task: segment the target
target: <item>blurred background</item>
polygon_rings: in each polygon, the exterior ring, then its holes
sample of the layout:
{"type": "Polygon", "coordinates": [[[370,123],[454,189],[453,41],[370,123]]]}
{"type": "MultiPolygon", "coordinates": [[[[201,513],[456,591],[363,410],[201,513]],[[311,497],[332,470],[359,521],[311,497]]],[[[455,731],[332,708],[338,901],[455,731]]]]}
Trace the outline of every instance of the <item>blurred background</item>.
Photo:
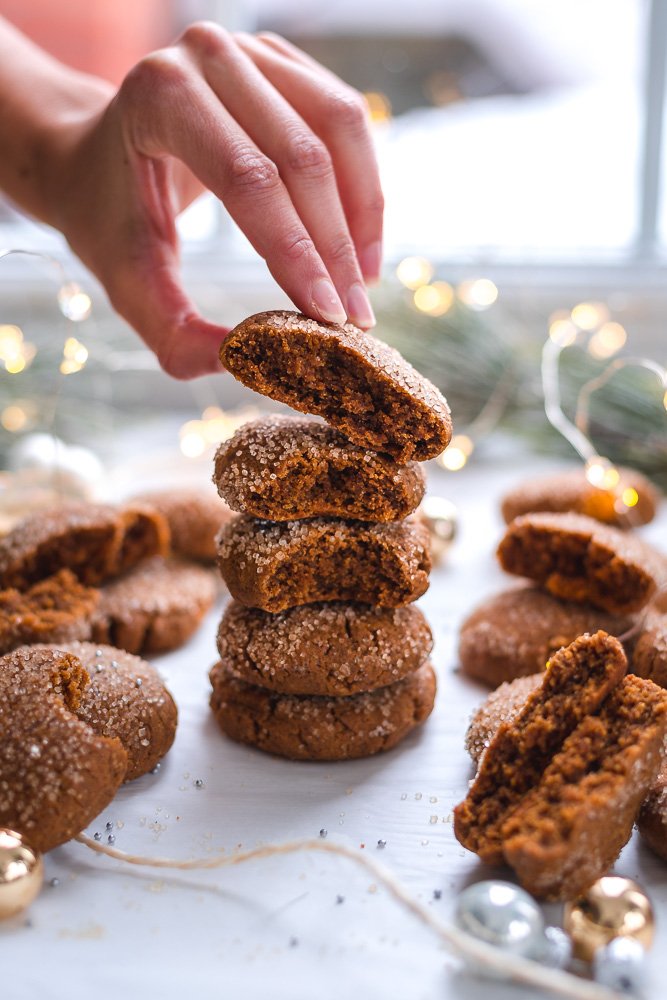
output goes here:
{"type": "MultiPolygon", "coordinates": [[[[232,29],[277,31],[364,92],[372,115],[386,199],[385,277],[373,295],[379,335],[395,344],[448,394],[458,430],[483,452],[486,436],[497,426],[537,448],[573,453],[545,424],[539,366],[541,346],[551,330],[568,323],[578,342],[564,357],[562,394],[573,407],[580,387],[622,351],[667,362],[665,264],[667,244],[666,156],[662,141],[667,40],[667,0],[371,0],[325,4],[311,0],[99,0],[55,5],[49,0],[0,0],[0,12],[53,54],[70,64],[117,82],[143,54],[170,41],[192,20],[211,18],[232,29]]],[[[11,454],[19,438],[47,428],[114,459],[141,422],[144,446],[155,423],[181,438],[181,452],[204,453],[229,410],[258,402],[225,377],[181,385],[164,376],[133,334],[110,312],[101,290],[68,253],[61,236],[0,205],[0,246],[49,254],[66,267],[17,253],[0,260],[0,456],[11,454]]],[[[212,197],[203,197],[180,218],[186,285],[210,319],[231,325],[255,310],[286,306],[284,297],[223,209],[212,197]]],[[[628,368],[610,380],[591,406],[592,426],[600,451],[641,466],[658,478],[667,476],[667,436],[664,387],[653,374],[628,368]]]]}

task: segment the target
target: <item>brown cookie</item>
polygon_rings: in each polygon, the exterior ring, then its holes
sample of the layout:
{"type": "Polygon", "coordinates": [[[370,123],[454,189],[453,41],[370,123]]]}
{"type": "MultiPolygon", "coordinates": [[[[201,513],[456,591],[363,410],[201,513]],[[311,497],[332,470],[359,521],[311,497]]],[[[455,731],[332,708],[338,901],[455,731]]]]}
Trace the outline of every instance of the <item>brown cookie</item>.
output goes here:
{"type": "Polygon", "coordinates": [[[455,810],[455,831],[459,840],[487,861],[505,861],[513,867],[522,885],[536,896],[552,899],[573,898],[607,870],[627,841],[639,806],[659,767],[667,725],[667,694],[651,682],[633,676],[621,677],[624,660],[621,644],[602,633],[581,637],[569,647],[556,653],[540,684],[534,685],[535,678],[521,678],[488,701],[475,737],[468,733],[467,746],[483,750],[478,773],[467,799],[455,810]],[[485,724],[496,731],[487,738],[483,731],[485,724]]]}
{"type": "Polygon", "coordinates": [[[427,529],[414,519],[383,525],[371,525],[356,521],[322,518],[274,523],[240,515],[221,531],[218,554],[220,570],[232,596],[245,605],[273,612],[282,611],[292,606],[322,601],[355,601],[387,607],[398,607],[414,601],[427,590],[430,565],[427,529]]]}
{"type": "Polygon", "coordinates": [[[215,563],[216,555],[216,536],[223,525],[233,516],[228,506],[210,490],[184,489],[168,489],[139,495],[134,498],[134,502],[153,507],[166,519],[170,530],[172,552],[183,557],[209,564],[215,563]]]}
{"type": "Polygon", "coordinates": [[[23,645],[42,642],[56,642],[89,638],[91,630],[90,620],[99,600],[99,591],[83,586],[70,570],[61,570],[53,576],[35,584],[23,593],[11,588],[0,592],[0,655],[23,645]]]}
{"type": "Polygon", "coordinates": [[[153,653],[166,652],[183,645],[198,628],[204,616],[214,602],[216,591],[215,579],[210,571],[196,564],[181,560],[156,558],[144,561],[126,573],[105,585],[100,592],[100,601],[92,622],[92,637],[94,642],[105,642],[133,653],[153,653]]]}
{"type": "Polygon", "coordinates": [[[84,584],[95,585],[131,567],[145,557],[166,553],[169,544],[168,525],[156,511],[136,505],[119,509],[106,505],[97,505],[72,502],[28,515],[6,535],[0,538],[0,588],[14,587],[22,590],[64,568],[71,569],[84,584]]]}
{"type": "Polygon", "coordinates": [[[452,429],[449,409],[439,390],[419,374],[394,349],[350,324],[343,326],[321,323],[294,312],[277,311],[260,313],[250,317],[233,329],[220,346],[221,362],[238,380],[258,392],[287,404],[300,412],[318,414],[357,445],[391,455],[398,463],[433,458],[449,444],[452,429]]]}
{"type": "Polygon", "coordinates": [[[525,515],[514,520],[508,527],[498,549],[498,558],[505,571],[532,579],[557,597],[583,603],[589,603],[613,613],[626,613],[641,609],[667,577],[667,559],[636,536],[602,524],[583,515],[542,513],[525,515]]]}
{"type": "Polygon", "coordinates": [[[279,521],[320,516],[338,516],[373,522],[389,522],[403,519],[418,507],[425,491],[425,477],[417,462],[400,467],[389,457],[352,444],[341,434],[325,424],[305,418],[273,415],[246,424],[228,441],[220,445],[215,460],[214,480],[221,496],[233,509],[256,517],[279,521]]]}
{"type": "MultiPolygon", "coordinates": [[[[99,736],[119,739],[128,755],[123,780],[130,781],[153,769],[172,746],[176,734],[177,710],[174,701],[155,668],[145,661],[120,649],[88,642],[71,642],[59,649],[75,658],[83,667],[91,681],[83,687],[75,711],[77,717],[99,736]]],[[[50,647],[41,646],[32,648],[40,652],[48,652],[50,647]]]]}
{"type": "Polygon", "coordinates": [[[303,605],[275,614],[231,602],[226,609],[218,630],[217,645],[223,667],[230,676],[285,694],[347,696],[392,684],[418,669],[427,659],[433,644],[431,632],[422,612],[413,604],[392,610],[359,604],[328,603],[303,605]]]}
{"type": "Polygon", "coordinates": [[[77,713],[89,680],[87,672],[75,656],[48,648],[23,647],[0,658],[0,732],[3,736],[0,757],[0,826],[19,830],[37,850],[48,851],[78,834],[113,798],[127,771],[127,753],[118,739],[99,735],[77,713]]]}
{"type": "Polygon", "coordinates": [[[632,671],[639,676],[649,678],[663,688],[667,688],[667,614],[659,611],[649,610],[643,626],[635,644],[632,659],[632,671]]]}
{"type": "Polygon", "coordinates": [[[523,481],[502,499],[501,509],[504,520],[508,523],[518,516],[536,512],[575,512],[591,517],[599,521],[623,528],[633,527],[652,522],[661,499],[659,490],[643,474],[631,469],[619,468],[620,482],[615,492],[598,488],[587,481],[584,467],[523,481]],[[624,491],[629,491],[629,499],[635,501],[629,507],[622,499],[624,491]]]}
{"type": "Polygon", "coordinates": [[[390,749],[427,718],[433,707],[436,685],[435,674],[429,663],[395,684],[369,692],[337,698],[279,694],[237,679],[218,662],[211,671],[212,694],[211,706],[222,731],[235,741],[252,745],[267,752],[297,760],[340,760],[364,757],[390,749]]]}
{"type": "Polygon", "coordinates": [[[485,700],[472,716],[465,736],[465,748],[475,765],[477,766],[502,724],[511,724],[522,709],[529,696],[540,687],[544,679],[544,673],[540,672],[529,676],[522,676],[502,684],[489,694],[485,700]]]}
{"type": "Polygon", "coordinates": [[[648,794],[642,804],[637,819],[637,828],[642,838],[649,848],[658,856],[667,862],[667,759],[664,759],[659,772],[650,787],[648,794]]]}
{"type": "Polygon", "coordinates": [[[492,687],[514,678],[529,675],[544,669],[548,659],[559,648],[570,643],[579,635],[600,629],[619,637],[632,630],[637,615],[623,615],[604,612],[590,605],[560,600],[541,590],[528,586],[518,586],[489,598],[471,613],[461,626],[459,648],[459,660],[464,673],[492,687]]]}

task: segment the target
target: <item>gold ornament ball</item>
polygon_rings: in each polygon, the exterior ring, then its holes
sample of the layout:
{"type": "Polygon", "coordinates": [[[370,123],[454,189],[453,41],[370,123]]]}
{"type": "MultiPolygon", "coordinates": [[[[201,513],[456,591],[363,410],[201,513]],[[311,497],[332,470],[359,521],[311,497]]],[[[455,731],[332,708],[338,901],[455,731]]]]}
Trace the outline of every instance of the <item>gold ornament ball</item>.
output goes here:
{"type": "Polygon", "coordinates": [[[429,532],[433,565],[438,565],[443,559],[455,538],[457,533],[458,517],[456,506],[450,501],[445,498],[437,496],[426,496],[422,502],[417,512],[429,532]]]}
{"type": "Polygon", "coordinates": [[[615,876],[606,876],[599,879],[581,896],[566,905],[564,913],[564,928],[571,935],[575,957],[591,962],[595,952],[617,937],[627,937],[635,939],[646,948],[650,947],[654,936],[655,920],[651,903],[641,887],[631,879],[615,876]]]}
{"type": "Polygon", "coordinates": [[[0,828],[0,920],[14,916],[29,906],[41,889],[44,875],[41,855],[27,844],[20,833],[4,828],[0,828]]]}

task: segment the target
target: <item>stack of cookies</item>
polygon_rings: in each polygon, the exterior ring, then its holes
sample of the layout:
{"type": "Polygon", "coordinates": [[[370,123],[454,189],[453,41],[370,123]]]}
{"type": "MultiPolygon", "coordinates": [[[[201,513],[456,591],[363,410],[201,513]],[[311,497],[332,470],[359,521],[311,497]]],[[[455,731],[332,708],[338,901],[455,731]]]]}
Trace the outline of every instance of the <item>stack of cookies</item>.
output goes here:
{"type": "Polygon", "coordinates": [[[224,365],[244,384],[297,409],[323,417],[327,422],[278,415],[249,423],[217,451],[214,479],[221,497],[240,515],[220,531],[218,556],[220,569],[232,597],[217,632],[220,660],[211,671],[212,707],[222,730],[231,738],[292,759],[329,760],[361,757],[391,748],[431,713],[435,693],[435,674],[428,660],[433,642],[428,624],[413,602],[427,590],[430,567],[427,530],[412,514],[424,494],[424,476],[416,461],[435,456],[446,446],[452,433],[449,412],[443,397],[393,350],[353,327],[324,326],[297,314],[280,312],[254,315],[230,333],[220,352],[224,365]]]}

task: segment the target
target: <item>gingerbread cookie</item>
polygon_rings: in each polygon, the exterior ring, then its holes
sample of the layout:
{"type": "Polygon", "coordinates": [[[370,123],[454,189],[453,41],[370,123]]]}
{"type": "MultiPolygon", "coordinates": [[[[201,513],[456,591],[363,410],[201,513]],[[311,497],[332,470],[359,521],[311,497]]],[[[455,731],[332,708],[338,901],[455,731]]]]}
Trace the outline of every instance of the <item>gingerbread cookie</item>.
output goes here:
{"type": "Polygon", "coordinates": [[[37,850],[47,851],[70,839],[84,829],[113,798],[126,773],[129,758],[119,739],[100,735],[77,714],[90,678],[76,656],[48,648],[23,647],[0,658],[0,732],[3,736],[0,757],[0,826],[19,830],[37,850]]]}
{"type": "Polygon", "coordinates": [[[540,687],[544,679],[544,673],[540,672],[529,676],[522,676],[502,684],[490,693],[471,718],[465,737],[465,748],[475,765],[479,764],[484,753],[489,746],[502,723],[512,724],[531,694],[540,687]]]}
{"type": "Polygon", "coordinates": [[[238,325],[223,341],[220,351],[221,362],[241,382],[258,392],[287,404],[298,411],[319,415],[357,445],[391,455],[398,463],[433,458],[449,444],[452,430],[449,408],[441,393],[405,361],[396,350],[350,324],[340,326],[321,323],[294,312],[277,311],[256,314],[238,325]]]}
{"type": "Polygon", "coordinates": [[[92,622],[92,637],[95,642],[106,642],[132,653],[153,653],[166,652],[184,644],[196,630],[215,599],[216,588],[214,579],[210,571],[196,564],[174,559],[155,558],[144,561],[133,569],[105,585],[101,591],[100,602],[92,622]]]}
{"type": "Polygon", "coordinates": [[[651,610],[647,613],[645,622],[635,644],[632,659],[632,669],[635,674],[642,677],[649,678],[662,687],[667,688],[667,613],[651,610]]]}
{"type": "Polygon", "coordinates": [[[229,675],[252,684],[287,694],[334,696],[348,696],[394,683],[418,669],[427,659],[433,644],[430,628],[420,610],[414,604],[392,610],[359,604],[329,603],[303,605],[275,614],[231,602],[226,609],[218,630],[217,645],[222,665],[229,675]]]}
{"type": "Polygon", "coordinates": [[[660,500],[660,492],[643,474],[631,469],[619,468],[620,482],[615,492],[598,488],[587,481],[584,467],[524,481],[508,493],[501,502],[501,512],[507,524],[520,515],[538,512],[573,512],[583,514],[602,522],[625,528],[646,524],[654,519],[660,500]],[[629,506],[617,500],[627,494],[635,502],[629,506]]]}
{"type": "Polygon", "coordinates": [[[531,578],[557,597],[590,604],[613,613],[627,613],[641,609],[667,577],[667,559],[636,536],[602,524],[582,514],[527,514],[514,520],[509,526],[498,548],[498,557],[503,568],[508,572],[531,578]]]}
{"type": "Polygon", "coordinates": [[[22,590],[64,568],[71,569],[84,584],[95,585],[126,570],[148,556],[166,553],[169,543],[168,525],[157,512],[139,505],[129,506],[121,510],[110,506],[78,503],[65,503],[59,506],[28,515],[0,540],[0,587],[13,587],[22,590]]]}
{"type": "Polygon", "coordinates": [[[665,759],[642,804],[637,819],[637,828],[643,840],[656,855],[667,861],[667,759],[665,759]]]}
{"type": "Polygon", "coordinates": [[[341,434],[327,425],[310,419],[274,415],[246,424],[228,441],[220,445],[215,460],[214,481],[222,498],[235,510],[256,517],[279,521],[320,516],[337,516],[373,522],[400,521],[416,509],[425,492],[425,476],[417,463],[399,466],[391,458],[352,444],[341,434]]]}
{"type": "MultiPolygon", "coordinates": [[[[90,682],[83,686],[75,712],[77,717],[99,736],[118,739],[126,750],[127,760],[123,781],[130,781],[153,769],[172,746],[176,734],[177,710],[174,701],[155,668],[145,661],[120,649],[88,642],[72,642],[59,649],[77,659],[87,673],[90,682]]],[[[47,653],[50,647],[38,646],[33,650],[47,653]]]]}
{"type": "Polygon", "coordinates": [[[233,515],[228,506],[211,491],[178,488],[142,494],[134,498],[134,502],[150,506],[158,511],[166,520],[169,526],[172,552],[183,557],[208,564],[216,563],[216,536],[223,525],[228,522],[233,515]]]}
{"type": "Polygon", "coordinates": [[[639,806],[659,768],[667,726],[667,693],[651,682],[631,675],[624,678],[625,657],[618,641],[600,632],[593,636],[584,636],[555,654],[543,680],[511,722],[502,722],[481,760],[477,776],[466,799],[455,809],[455,833],[460,842],[487,861],[505,861],[513,867],[523,886],[536,896],[560,900],[575,896],[606,871],[629,837],[639,806]]]}
{"type": "Polygon", "coordinates": [[[632,630],[637,616],[607,613],[587,604],[560,600],[541,590],[528,586],[518,586],[491,597],[472,612],[462,624],[460,633],[459,658],[463,673],[494,688],[506,681],[543,670],[549,657],[559,648],[570,643],[579,635],[601,629],[619,637],[632,630]]]}
{"type": "Polygon", "coordinates": [[[292,606],[322,601],[354,601],[386,607],[398,607],[415,600],[427,590],[430,565],[427,529],[414,519],[383,525],[371,525],[356,521],[322,518],[274,523],[240,515],[222,530],[219,542],[219,564],[221,572],[232,596],[243,604],[272,612],[282,611],[292,606]]]}
{"type": "Polygon", "coordinates": [[[233,740],[251,745],[267,752],[297,760],[341,760],[365,757],[392,748],[427,718],[433,707],[436,684],[433,668],[428,663],[396,684],[369,692],[343,697],[316,697],[279,694],[237,679],[219,662],[211,671],[212,694],[211,705],[221,730],[233,740]]]}
{"type": "Polygon", "coordinates": [[[99,591],[83,586],[70,570],[61,570],[53,576],[35,584],[23,593],[11,588],[0,592],[0,655],[26,644],[86,639],[90,636],[91,628],[90,620],[99,600],[99,591]]]}

